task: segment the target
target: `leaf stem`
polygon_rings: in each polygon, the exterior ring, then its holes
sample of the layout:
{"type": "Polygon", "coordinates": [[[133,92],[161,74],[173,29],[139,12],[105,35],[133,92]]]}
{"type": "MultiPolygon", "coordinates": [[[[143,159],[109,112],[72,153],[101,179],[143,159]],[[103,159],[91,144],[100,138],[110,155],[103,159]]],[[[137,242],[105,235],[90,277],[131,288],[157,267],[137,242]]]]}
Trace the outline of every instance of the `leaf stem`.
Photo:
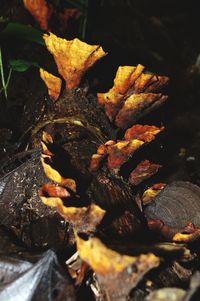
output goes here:
{"type": "Polygon", "coordinates": [[[1,77],[2,85],[5,97],[7,100],[7,89],[5,80],[3,66],[2,55],[1,46],[0,49],[0,67],[1,77]]]}

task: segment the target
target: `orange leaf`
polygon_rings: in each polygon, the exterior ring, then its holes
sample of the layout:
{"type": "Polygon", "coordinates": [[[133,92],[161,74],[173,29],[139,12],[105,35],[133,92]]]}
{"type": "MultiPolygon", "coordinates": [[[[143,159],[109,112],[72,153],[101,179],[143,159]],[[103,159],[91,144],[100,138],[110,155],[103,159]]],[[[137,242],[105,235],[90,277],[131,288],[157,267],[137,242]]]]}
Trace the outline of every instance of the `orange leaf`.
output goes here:
{"type": "Polygon", "coordinates": [[[137,165],[137,166],[131,173],[129,177],[129,182],[133,185],[135,186],[141,183],[143,180],[148,179],[148,178],[156,173],[158,173],[157,172],[161,166],[162,165],[150,163],[150,161],[146,160],[143,161],[137,165]]]}
{"type": "Polygon", "coordinates": [[[123,164],[132,156],[134,152],[144,144],[144,142],[136,139],[129,141],[120,141],[115,144],[116,145],[110,146],[108,148],[108,168],[113,171],[116,172],[118,171],[122,164],[123,164]]]}
{"type": "Polygon", "coordinates": [[[81,41],[78,39],[76,39],[69,41],[65,39],[59,38],[55,34],[50,33],[49,35],[45,34],[44,37],[45,42],[48,49],[54,57],[56,63],[58,68],[59,74],[63,77],[66,82],[66,88],[70,90],[78,86],[84,73],[99,59],[106,55],[101,46],[95,45],[90,45],[81,41]]]}
{"type": "Polygon", "coordinates": [[[48,21],[50,17],[51,13],[51,11],[45,0],[23,0],[24,4],[25,7],[36,20],[39,24],[42,30],[47,31],[48,31],[48,21]]]}
{"type": "Polygon", "coordinates": [[[45,83],[48,89],[48,93],[51,99],[52,98],[54,101],[57,100],[60,94],[61,90],[62,80],[58,77],[55,76],[41,68],[40,69],[40,76],[45,83]]]}
{"type": "Polygon", "coordinates": [[[145,67],[141,65],[137,65],[136,67],[126,66],[120,67],[118,68],[114,82],[114,86],[106,93],[97,93],[98,100],[101,105],[105,106],[105,110],[108,117],[110,121],[114,121],[117,126],[121,128],[126,128],[131,125],[142,116],[159,106],[167,99],[167,96],[163,96],[162,94],[158,94],[154,93],[159,90],[168,82],[168,78],[163,76],[155,76],[157,75],[143,73],[145,67]]]}
{"type": "Polygon", "coordinates": [[[160,128],[155,126],[143,125],[137,124],[126,130],[124,137],[126,141],[127,140],[136,139],[141,140],[145,142],[150,142],[155,139],[155,136],[159,133],[164,130],[164,127],[160,127],[160,128]]]}
{"type": "Polygon", "coordinates": [[[134,94],[128,97],[125,101],[122,107],[117,115],[115,120],[115,124],[120,128],[124,128],[124,129],[136,122],[140,117],[145,115],[149,113],[151,111],[158,107],[164,102],[166,101],[167,97],[168,96],[164,96],[161,94],[155,94],[151,93],[145,94],[146,93],[142,93],[140,94],[134,94]]]}
{"type": "MultiPolygon", "coordinates": [[[[88,233],[93,232],[95,231],[96,227],[101,221],[105,214],[105,210],[94,204],[92,204],[87,207],[76,207],[76,197],[74,200],[74,206],[67,206],[67,198],[64,205],[63,200],[62,201],[61,197],[51,196],[46,196],[43,194],[44,190],[44,186],[43,189],[40,190],[39,194],[40,198],[44,204],[49,206],[55,208],[58,212],[64,219],[66,221],[72,225],[78,232],[84,232],[88,233]]],[[[55,196],[56,194],[54,190],[53,189],[52,191],[55,196]]],[[[62,193],[61,189],[60,192],[62,193]]]]}

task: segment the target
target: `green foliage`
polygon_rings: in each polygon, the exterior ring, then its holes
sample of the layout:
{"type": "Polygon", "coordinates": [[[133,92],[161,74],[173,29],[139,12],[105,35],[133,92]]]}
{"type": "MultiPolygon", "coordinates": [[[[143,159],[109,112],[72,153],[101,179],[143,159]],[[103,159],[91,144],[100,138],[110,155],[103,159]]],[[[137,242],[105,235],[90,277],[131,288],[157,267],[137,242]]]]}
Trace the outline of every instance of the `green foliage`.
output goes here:
{"type": "Polygon", "coordinates": [[[9,64],[12,69],[13,70],[18,72],[22,72],[26,71],[32,66],[40,68],[40,67],[37,62],[29,61],[21,59],[16,59],[18,60],[12,59],[10,59],[9,62],[9,64]]]}
{"type": "Polygon", "coordinates": [[[24,25],[22,24],[9,22],[6,26],[0,33],[0,39],[10,39],[14,38],[16,40],[25,40],[38,43],[42,45],[44,45],[44,41],[42,37],[43,33],[29,25],[24,25]]]}

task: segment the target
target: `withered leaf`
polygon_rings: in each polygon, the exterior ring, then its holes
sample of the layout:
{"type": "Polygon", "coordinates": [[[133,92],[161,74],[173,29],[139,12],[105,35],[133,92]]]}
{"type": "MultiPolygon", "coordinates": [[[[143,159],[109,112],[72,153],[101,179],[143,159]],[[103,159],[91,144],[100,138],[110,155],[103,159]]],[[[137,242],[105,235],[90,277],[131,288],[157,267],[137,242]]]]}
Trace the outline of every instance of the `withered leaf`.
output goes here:
{"type": "MultiPolygon", "coordinates": [[[[102,219],[105,214],[105,210],[94,204],[89,205],[86,207],[76,207],[76,202],[77,200],[74,196],[74,207],[70,205],[69,206],[65,205],[66,204],[67,204],[67,198],[65,199],[65,204],[64,203],[64,202],[61,197],[53,196],[48,196],[44,195],[45,188],[43,186],[39,193],[41,199],[44,204],[55,208],[62,217],[69,223],[79,232],[85,232],[87,233],[94,232],[96,228],[96,226],[100,223],[102,219]]],[[[56,193],[52,188],[53,194],[54,195],[56,195],[56,193]]],[[[62,194],[62,190],[60,192],[61,196],[62,194]]],[[[50,193],[50,190],[47,191],[50,193]]]]}
{"type": "Polygon", "coordinates": [[[117,115],[115,120],[115,124],[120,128],[126,128],[136,122],[140,117],[145,115],[151,111],[158,107],[164,102],[166,101],[167,97],[159,93],[159,94],[148,93],[148,94],[143,93],[141,94],[134,94],[128,97],[125,101],[123,106],[117,115]]]}
{"type": "Polygon", "coordinates": [[[78,86],[84,73],[98,60],[106,55],[101,46],[97,45],[90,45],[81,41],[78,39],[71,40],[69,41],[65,39],[59,38],[55,34],[49,33],[44,35],[44,39],[47,47],[51,54],[53,55],[58,68],[59,74],[63,77],[66,82],[66,89],[70,90],[78,86]]]}
{"type": "Polygon", "coordinates": [[[61,267],[54,252],[49,250],[43,254],[36,263],[32,264],[31,262],[19,260],[11,257],[0,257],[0,272],[1,276],[0,299],[2,301],[14,300],[33,301],[48,301],[52,300],[59,301],[57,300],[76,301],[75,294],[69,275],[61,267]]]}
{"type": "Polygon", "coordinates": [[[48,178],[56,183],[48,183],[43,185],[39,191],[40,198],[44,204],[56,209],[60,215],[78,231],[92,232],[101,221],[106,211],[94,204],[90,204],[87,206],[83,205],[81,208],[81,203],[79,195],[75,194],[76,192],[76,183],[73,179],[69,178],[65,178],[61,176],[59,172],[54,168],[51,165],[53,154],[49,151],[48,146],[52,144],[53,142],[52,136],[45,132],[43,132],[42,138],[42,142],[43,152],[41,158],[42,165],[45,173],[48,178]],[[71,198],[74,203],[74,205],[71,204],[71,198]]]}
{"type": "Polygon", "coordinates": [[[61,90],[62,80],[60,78],[53,75],[45,70],[41,68],[40,69],[40,76],[45,83],[48,89],[48,93],[51,99],[55,101],[57,100],[60,94],[61,90]]]}
{"type": "Polygon", "coordinates": [[[160,262],[159,258],[152,253],[146,254],[142,254],[138,256],[133,257],[133,256],[122,255],[119,253],[106,247],[99,239],[94,237],[90,238],[86,241],[81,238],[77,235],[77,249],[81,258],[86,261],[96,274],[101,288],[105,293],[109,301],[123,300],[127,300],[126,299],[131,289],[134,288],[141,279],[145,273],[146,273],[151,269],[158,266],[160,262]]]}
{"type": "Polygon", "coordinates": [[[42,30],[47,31],[48,31],[48,21],[50,17],[51,13],[51,10],[46,1],[47,0],[23,0],[24,4],[25,7],[36,20],[39,24],[42,30]]]}
{"type": "Polygon", "coordinates": [[[132,156],[135,151],[141,147],[144,143],[145,142],[135,139],[134,140],[128,141],[120,141],[115,144],[115,145],[108,147],[108,160],[107,162],[108,168],[114,172],[117,172],[122,165],[132,156]]]}
{"type": "Polygon", "coordinates": [[[163,128],[165,127],[158,127],[151,125],[143,125],[137,124],[126,130],[124,137],[125,140],[137,139],[146,142],[150,142],[155,139],[155,136],[165,129],[163,128]]]}
{"type": "Polygon", "coordinates": [[[168,78],[163,76],[157,76],[153,74],[148,74],[143,72],[145,67],[141,65],[137,65],[136,67],[127,66],[119,67],[114,81],[114,86],[106,93],[97,93],[99,104],[104,106],[107,115],[111,122],[112,120],[116,125],[121,128],[126,128],[134,123],[141,117],[162,104],[168,97],[155,93],[159,90],[168,82],[168,78]]]}
{"type": "Polygon", "coordinates": [[[42,146],[43,152],[41,156],[41,161],[44,171],[46,175],[49,179],[70,189],[75,192],[76,192],[76,184],[74,180],[70,178],[64,178],[56,169],[51,166],[52,161],[51,159],[53,156],[52,152],[49,150],[48,145],[53,143],[53,141],[52,136],[45,132],[43,132],[41,144],[42,146]]]}
{"type": "Polygon", "coordinates": [[[129,177],[129,183],[130,183],[135,186],[139,184],[144,180],[147,179],[156,173],[158,173],[157,172],[161,166],[162,165],[156,164],[154,164],[147,160],[143,160],[145,161],[140,162],[137,166],[131,173],[129,177]]]}
{"type": "MultiPolygon", "coordinates": [[[[90,171],[96,171],[98,170],[103,159],[107,156],[107,166],[113,173],[117,173],[122,165],[133,155],[135,151],[139,149],[144,143],[148,143],[155,139],[155,136],[165,129],[162,127],[158,127],[154,126],[144,125],[137,124],[126,130],[124,137],[124,140],[120,140],[116,142],[112,140],[107,141],[106,143],[99,146],[97,150],[97,153],[92,156],[90,166],[90,171]]],[[[140,168],[140,169],[144,167],[143,164],[140,168]]],[[[154,167],[156,166],[151,166],[151,170],[154,167]]]]}

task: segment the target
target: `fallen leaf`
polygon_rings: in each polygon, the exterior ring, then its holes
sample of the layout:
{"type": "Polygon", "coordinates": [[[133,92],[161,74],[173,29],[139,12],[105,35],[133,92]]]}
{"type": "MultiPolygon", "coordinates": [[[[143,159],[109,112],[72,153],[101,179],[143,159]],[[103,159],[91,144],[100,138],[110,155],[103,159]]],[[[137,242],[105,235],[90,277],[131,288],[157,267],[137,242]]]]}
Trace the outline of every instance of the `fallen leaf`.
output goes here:
{"type": "MultiPolygon", "coordinates": [[[[117,173],[120,169],[123,164],[128,161],[128,160],[134,153],[138,149],[145,143],[148,143],[155,139],[155,136],[165,129],[162,127],[158,127],[154,126],[144,125],[137,124],[126,130],[124,137],[124,140],[120,140],[116,143],[114,140],[110,140],[103,144],[98,147],[96,154],[92,155],[90,166],[90,171],[97,171],[99,168],[102,161],[107,157],[107,166],[113,173],[117,173]]],[[[140,166],[140,169],[144,167],[145,166],[140,166]]],[[[151,166],[154,167],[156,166],[151,166]]]]}
{"type": "Polygon", "coordinates": [[[108,157],[107,164],[108,168],[114,172],[114,173],[118,172],[121,166],[132,156],[135,151],[141,147],[144,143],[145,142],[135,139],[134,140],[128,141],[120,141],[115,144],[115,145],[108,147],[108,157]]]}
{"type": "Polygon", "coordinates": [[[105,293],[109,301],[123,300],[127,300],[127,297],[131,289],[135,287],[142,278],[144,274],[148,272],[151,269],[158,266],[160,262],[159,258],[152,253],[146,254],[142,254],[138,256],[132,257],[134,256],[123,255],[115,251],[108,248],[97,238],[93,237],[86,240],[82,239],[80,236],[76,235],[77,247],[78,252],[80,257],[87,263],[96,274],[99,284],[101,288],[105,293]]]}
{"type": "Polygon", "coordinates": [[[61,266],[58,261],[56,254],[52,250],[48,250],[40,256],[32,254],[30,257],[36,261],[35,263],[15,258],[12,256],[7,257],[5,256],[1,256],[0,261],[1,280],[0,297],[1,301],[13,300],[34,301],[51,301],[53,296],[54,301],[64,300],[69,301],[74,301],[76,300],[74,288],[71,282],[71,279],[69,275],[61,266]]]}
{"type": "Polygon", "coordinates": [[[156,164],[154,164],[147,160],[145,160],[143,161],[137,165],[137,166],[131,173],[129,177],[129,183],[135,186],[140,184],[142,181],[147,179],[156,173],[158,173],[157,172],[161,166],[162,165],[156,164]]]}
{"type": "Polygon", "coordinates": [[[43,152],[41,158],[42,165],[45,173],[47,177],[55,183],[48,183],[43,185],[39,191],[39,196],[43,203],[51,207],[55,208],[62,217],[78,231],[89,233],[95,231],[96,227],[101,221],[106,211],[94,204],[90,204],[81,206],[81,201],[80,196],[76,194],[76,183],[73,179],[69,178],[64,178],[56,169],[52,167],[52,157],[54,156],[50,150],[49,152],[49,147],[53,142],[52,136],[45,132],[43,132],[42,137],[42,144],[43,152]],[[72,207],[72,201],[74,205],[72,207]]]}
{"type": "Polygon", "coordinates": [[[134,123],[141,117],[158,107],[164,102],[166,101],[167,97],[168,96],[163,96],[161,93],[157,94],[150,93],[146,94],[144,93],[140,93],[142,94],[134,94],[128,97],[125,101],[121,109],[117,115],[115,120],[115,124],[120,128],[124,129],[130,126],[134,123]]]}
{"type": "Polygon", "coordinates": [[[155,136],[165,129],[163,128],[165,127],[158,127],[151,125],[143,125],[137,124],[126,130],[124,137],[125,140],[137,139],[146,142],[150,142],[155,139],[155,136]]]}
{"type": "MultiPolygon", "coordinates": [[[[63,217],[65,221],[72,225],[78,232],[83,232],[88,234],[95,231],[97,226],[101,221],[105,214],[105,210],[94,204],[89,205],[86,207],[76,207],[76,204],[77,198],[74,197],[74,207],[70,205],[68,206],[66,205],[67,203],[67,197],[65,200],[65,204],[61,197],[57,197],[45,196],[43,194],[44,190],[43,186],[39,193],[40,197],[40,198],[45,205],[56,208],[59,214],[63,217]]],[[[70,203],[71,205],[71,200],[70,203]]]]}
{"type": "Polygon", "coordinates": [[[41,68],[40,69],[40,76],[45,83],[48,89],[48,93],[50,98],[55,101],[57,100],[60,94],[61,90],[62,80],[60,78],[53,75],[45,70],[41,68]]]}
{"type": "Polygon", "coordinates": [[[70,41],[65,39],[59,38],[55,34],[50,33],[44,35],[44,39],[47,47],[51,54],[53,55],[58,68],[59,74],[63,77],[66,82],[66,89],[70,90],[78,86],[84,73],[99,59],[106,55],[101,46],[97,45],[90,45],[77,39],[71,40],[70,41]]]}
{"type": "Polygon", "coordinates": [[[53,142],[52,136],[45,132],[43,132],[41,144],[42,146],[43,152],[41,156],[41,162],[45,173],[47,177],[48,178],[53,181],[72,190],[72,191],[76,192],[76,184],[74,180],[70,178],[64,178],[56,169],[52,167],[52,159],[53,155],[51,151],[49,149],[48,144],[52,144],[53,142]]]}

